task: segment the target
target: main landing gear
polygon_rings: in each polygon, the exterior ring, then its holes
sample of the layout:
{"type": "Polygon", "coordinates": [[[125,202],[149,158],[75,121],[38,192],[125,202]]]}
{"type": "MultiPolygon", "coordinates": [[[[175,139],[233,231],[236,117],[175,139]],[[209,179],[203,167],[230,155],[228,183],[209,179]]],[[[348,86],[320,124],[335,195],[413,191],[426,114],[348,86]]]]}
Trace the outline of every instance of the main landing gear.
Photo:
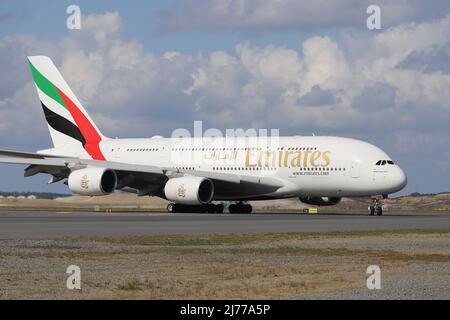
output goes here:
{"type": "MultiPolygon", "coordinates": [[[[221,214],[224,210],[223,204],[215,204],[211,203],[202,205],[189,205],[174,203],[169,203],[167,206],[167,211],[171,213],[217,213],[221,214]]],[[[241,213],[244,214],[248,214],[252,212],[252,206],[249,204],[244,204],[243,202],[239,202],[235,204],[231,204],[228,208],[229,212],[233,214],[237,214],[241,213]]]]}
{"type": "Polygon", "coordinates": [[[249,204],[245,204],[241,202],[240,202],[236,204],[231,204],[228,208],[230,213],[243,213],[248,214],[252,212],[252,206],[249,204]]]}
{"type": "Polygon", "coordinates": [[[202,205],[188,205],[175,203],[171,203],[167,205],[167,211],[173,213],[223,213],[224,208],[223,204],[215,204],[211,203],[202,205]]]}
{"type": "Polygon", "coordinates": [[[369,206],[369,214],[372,216],[376,214],[377,216],[381,216],[383,212],[383,208],[382,207],[383,205],[383,201],[379,199],[375,198],[373,198],[372,201],[373,201],[373,205],[369,206]]]}

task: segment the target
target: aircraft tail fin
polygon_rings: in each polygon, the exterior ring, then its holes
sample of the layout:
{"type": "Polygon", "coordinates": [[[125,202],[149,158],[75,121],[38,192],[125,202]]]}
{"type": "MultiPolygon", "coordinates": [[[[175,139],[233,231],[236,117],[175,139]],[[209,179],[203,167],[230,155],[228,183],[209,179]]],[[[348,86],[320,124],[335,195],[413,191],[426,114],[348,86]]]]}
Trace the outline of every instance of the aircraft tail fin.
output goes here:
{"type": "Polygon", "coordinates": [[[55,148],[63,148],[79,146],[83,148],[93,160],[105,160],[100,147],[100,141],[107,139],[99,130],[59,72],[50,58],[45,56],[28,56],[29,64],[49,129],[52,140],[55,148]]]}

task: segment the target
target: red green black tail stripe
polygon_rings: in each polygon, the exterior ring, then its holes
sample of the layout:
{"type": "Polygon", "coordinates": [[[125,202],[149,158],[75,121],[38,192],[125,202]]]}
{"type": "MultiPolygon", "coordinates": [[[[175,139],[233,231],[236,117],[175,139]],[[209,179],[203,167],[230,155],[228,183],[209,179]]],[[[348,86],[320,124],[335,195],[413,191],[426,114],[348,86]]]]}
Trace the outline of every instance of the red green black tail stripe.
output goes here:
{"type": "Polygon", "coordinates": [[[57,88],[58,92],[75,121],[82,134],[86,141],[86,143],[84,146],[85,150],[91,155],[93,159],[98,160],[105,160],[105,159],[100,149],[99,144],[101,140],[101,137],[86,117],[80,110],[71,100],[71,99],[64,94],[59,88],[57,88]]]}
{"type": "Polygon", "coordinates": [[[102,139],[100,135],[92,124],[83,113],[76,105],[61,89],[57,87],[38,71],[31,62],[29,62],[30,68],[35,82],[39,89],[44,93],[69,111],[76,124],[76,126],[71,122],[63,117],[51,111],[42,103],[48,124],[54,129],[73,138],[82,142],[84,148],[91,156],[94,160],[106,160],[100,149],[99,144],[102,139]],[[62,119],[56,120],[56,116],[62,119]],[[79,130],[74,130],[75,126],[79,130]],[[63,126],[67,126],[67,128],[62,128],[63,126]]]}

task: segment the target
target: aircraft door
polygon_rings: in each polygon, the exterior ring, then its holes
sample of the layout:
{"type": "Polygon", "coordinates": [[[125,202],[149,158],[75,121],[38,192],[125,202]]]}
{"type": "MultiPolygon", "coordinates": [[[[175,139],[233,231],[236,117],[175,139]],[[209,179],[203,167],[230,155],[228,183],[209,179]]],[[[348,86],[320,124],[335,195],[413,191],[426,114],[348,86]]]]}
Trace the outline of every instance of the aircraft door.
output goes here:
{"type": "Polygon", "coordinates": [[[121,149],[122,148],[118,147],[116,149],[115,147],[114,154],[114,158],[115,160],[119,160],[121,157],[121,149]]]}
{"type": "Polygon", "coordinates": [[[360,163],[357,161],[352,161],[350,169],[352,179],[353,178],[359,178],[360,176],[360,163]]]}

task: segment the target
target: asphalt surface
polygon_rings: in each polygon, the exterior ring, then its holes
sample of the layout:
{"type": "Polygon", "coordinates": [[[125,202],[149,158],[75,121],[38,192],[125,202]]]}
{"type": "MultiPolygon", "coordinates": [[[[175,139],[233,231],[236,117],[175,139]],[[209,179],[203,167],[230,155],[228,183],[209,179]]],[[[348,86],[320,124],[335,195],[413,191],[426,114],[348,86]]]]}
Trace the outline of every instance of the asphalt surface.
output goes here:
{"type": "Polygon", "coordinates": [[[338,231],[369,230],[426,229],[450,229],[450,215],[446,214],[426,213],[417,213],[387,214],[380,217],[376,216],[369,216],[365,213],[355,214],[263,214],[240,215],[224,214],[219,215],[207,214],[132,213],[78,213],[36,212],[0,212],[0,239],[17,239],[50,238],[65,236],[105,236],[190,234],[233,233],[237,234],[248,233],[283,232],[315,232],[338,231]]]}

